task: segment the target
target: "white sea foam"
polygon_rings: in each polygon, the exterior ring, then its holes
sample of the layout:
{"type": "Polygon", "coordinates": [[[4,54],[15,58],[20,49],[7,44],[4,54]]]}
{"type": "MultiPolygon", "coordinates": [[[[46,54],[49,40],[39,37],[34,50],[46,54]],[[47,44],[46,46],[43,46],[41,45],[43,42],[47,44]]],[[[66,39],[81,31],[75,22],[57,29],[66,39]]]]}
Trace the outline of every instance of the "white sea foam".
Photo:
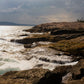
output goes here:
{"type": "MultiPolygon", "coordinates": [[[[48,48],[42,47],[38,47],[30,49],[32,50],[26,51],[25,51],[25,49],[23,45],[22,44],[12,43],[9,41],[12,39],[17,39],[24,38],[19,36],[20,35],[25,34],[29,34],[23,31],[21,31],[28,28],[32,28],[31,27],[27,27],[26,25],[26,27],[22,26],[21,27],[15,26],[1,26],[0,29],[0,74],[4,74],[6,72],[11,71],[26,70],[34,68],[41,67],[45,69],[53,70],[54,68],[58,66],[69,65],[74,65],[78,62],[72,62],[71,63],[72,59],[70,56],[62,55],[60,56],[54,54],[59,53],[54,50],[48,48]],[[51,61],[57,61],[57,62],[59,61],[66,62],[65,64],[55,63],[51,61]],[[46,59],[50,61],[48,61],[44,60],[46,59]],[[24,51],[26,52],[22,53],[24,51]],[[40,65],[42,66],[39,66],[40,65]]],[[[39,42],[40,44],[44,44],[43,42],[39,42]]],[[[47,44],[47,43],[46,41],[45,43],[47,44]]],[[[51,42],[48,42],[48,44],[49,43],[51,42]]],[[[60,53],[62,54],[61,51],[60,53]]],[[[34,43],[33,45],[35,45],[34,43]]]]}

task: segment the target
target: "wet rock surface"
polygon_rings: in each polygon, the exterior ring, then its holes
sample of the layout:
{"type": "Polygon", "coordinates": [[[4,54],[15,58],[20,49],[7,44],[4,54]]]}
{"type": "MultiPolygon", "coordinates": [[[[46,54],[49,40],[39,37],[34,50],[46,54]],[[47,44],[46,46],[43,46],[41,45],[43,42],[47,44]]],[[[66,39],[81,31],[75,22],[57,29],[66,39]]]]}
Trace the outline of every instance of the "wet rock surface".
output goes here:
{"type": "MultiPolygon", "coordinates": [[[[30,32],[34,33],[39,32],[44,34],[36,34],[30,35],[24,38],[20,39],[13,39],[9,41],[14,42],[24,44],[24,50],[19,53],[21,53],[26,56],[23,57],[28,61],[30,61],[26,63],[29,66],[25,65],[24,66],[30,67],[30,69],[31,70],[16,71],[12,71],[8,72],[3,75],[0,76],[0,84],[84,84],[84,23],[76,22],[64,22],[62,23],[49,23],[38,25],[34,27],[33,28],[28,30],[25,30],[23,31],[30,32]],[[31,63],[32,67],[31,68],[30,66],[29,63],[31,63]],[[47,43],[46,45],[46,42],[50,42],[49,44],[47,43]],[[44,43],[41,43],[42,42],[44,43]],[[31,69],[32,68],[34,69],[31,69]]],[[[26,34],[20,36],[23,36],[21,37],[28,35],[26,34]]],[[[8,51],[3,51],[4,53],[8,51]]]]}
{"type": "Polygon", "coordinates": [[[77,83],[82,84],[84,83],[84,67],[82,63],[83,62],[84,62],[83,58],[82,60],[79,61],[79,63],[73,66],[63,66],[55,68],[53,71],[50,71],[46,69],[40,69],[42,68],[38,69],[34,69],[22,71],[17,72],[19,71],[8,72],[1,76],[0,77],[0,84],[79,84],[77,83]]]}
{"type": "Polygon", "coordinates": [[[23,71],[17,72],[18,71],[14,72],[9,72],[5,74],[2,76],[1,76],[0,80],[0,84],[36,84],[38,80],[42,78],[45,74],[46,72],[47,74],[48,70],[38,69],[32,69],[30,70],[23,71]]]}
{"type": "Polygon", "coordinates": [[[84,82],[84,78],[83,80],[84,76],[84,59],[81,59],[78,64],[74,66],[71,70],[72,76],[72,80],[68,81],[67,84],[83,84],[84,82]]]}

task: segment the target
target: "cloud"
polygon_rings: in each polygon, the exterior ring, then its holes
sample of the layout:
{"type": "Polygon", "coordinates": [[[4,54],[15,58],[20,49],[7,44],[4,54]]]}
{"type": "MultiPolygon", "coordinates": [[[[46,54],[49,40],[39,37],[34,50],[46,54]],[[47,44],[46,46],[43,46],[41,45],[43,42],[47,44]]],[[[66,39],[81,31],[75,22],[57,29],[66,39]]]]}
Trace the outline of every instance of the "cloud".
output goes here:
{"type": "Polygon", "coordinates": [[[38,24],[46,22],[62,21],[73,21],[79,18],[80,17],[84,17],[84,0],[0,0],[0,21],[10,21],[20,23],[25,23],[38,24]]]}
{"type": "Polygon", "coordinates": [[[0,11],[0,12],[5,13],[13,12],[20,9],[22,6],[23,5],[18,5],[17,7],[9,8],[1,10],[0,11]]]}

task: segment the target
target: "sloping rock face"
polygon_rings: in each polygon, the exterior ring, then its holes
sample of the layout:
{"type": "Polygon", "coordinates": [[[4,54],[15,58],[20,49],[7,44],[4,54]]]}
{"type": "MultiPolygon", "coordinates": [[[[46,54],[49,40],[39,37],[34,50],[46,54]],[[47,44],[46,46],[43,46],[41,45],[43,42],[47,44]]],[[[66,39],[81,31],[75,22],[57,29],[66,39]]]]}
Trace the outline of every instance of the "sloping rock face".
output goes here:
{"type": "Polygon", "coordinates": [[[7,73],[0,77],[0,84],[36,84],[38,80],[40,80],[45,74],[45,73],[49,72],[49,70],[39,69],[32,69],[30,70],[21,71],[17,72],[17,71],[14,72],[10,71],[12,72],[7,72],[7,73]]]}
{"type": "Polygon", "coordinates": [[[36,84],[61,84],[62,78],[62,77],[59,73],[55,73],[49,72],[47,73],[46,73],[44,77],[40,79],[38,83],[36,84]]]}
{"type": "Polygon", "coordinates": [[[30,44],[34,42],[43,41],[47,41],[47,37],[44,35],[45,36],[41,35],[43,36],[39,35],[35,37],[34,34],[32,37],[28,37],[21,39],[16,40],[14,39],[10,41],[12,42],[16,42],[24,44],[30,44]]]}
{"type": "Polygon", "coordinates": [[[11,42],[16,42],[24,44],[30,44],[34,42],[43,41],[57,42],[63,40],[68,40],[83,36],[84,36],[84,23],[78,22],[63,22],[55,23],[56,22],[52,23],[41,24],[34,27],[32,29],[26,30],[24,31],[33,32],[31,33],[35,32],[33,33],[38,32],[42,33],[41,32],[44,34],[40,35],[33,35],[29,37],[29,35],[27,38],[15,40],[16,39],[11,40],[11,42]],[[46,33],[43,33],[44,32],[46,33]]]}
{"type": "Polygon", "coordinates": [[[84,59],[81,59],[78,64],[74,66],[71,70],[72,76],[72,80],[68,81],[67,84],[84,84],[84,59]]]}
{"type": "Polygon", "coordinates": [[[84,59],[82,59],[78,62],[79,63],[74,66],[62,66],[55,69],[54,70],[54,71],[52,72],[57,73],[61,76],[62,81],[61,79],[61,83],[66,84],[84,84],[84,59]]]}
{"type": "Polygon", "coordinates": [[[69,34],[55,35],[46,34],[40,35],[32,35],[30,39],[30,37],[28,37],[21,39],[12,39],[11,42],[15,42],[23,44],[30,44],[34,42],[44,41],[57,42],[63,40],[68,40],[76,38],[82,36],[84,36],[84,34],[79,34],[81,33],[77,34],[69,34]]]}
{"type": "Polygon", "coordinates": [[[50,71],[46,69],[47,70],[43,69],[34,69],[22,71],[14,71],[8,72],[1,76],[0,77],[0,84],[84,84],[84,59],[80,60],[78,64],[73,66],[61,66],[56,68],[52,71],[50,71]]]}
{"type": "MultiPolygon", "coordinates": [[[[24,31],[33,32],[31,33],[35,32],[33,33],[37,32],[41,32],[39,33],[44,32],[48,34],[44,35],[46,34],[42,35],[38,35],[36,38],[35,36],[31,37],[31,39],[28,38],[29,39],[28,40],[32,40],[33,38],[33,41],[38,41],[36,40],[40,41],[44,40],[42,41],[48,41],[55,42],[63,40],[68,40],[76,38],[82,36],[84,36],[84,23],[78,22],[57,22],[59,23],[53,22],[55,23],[51,23],[41,24],[34,27],[32,29],[26,30],[24,31]]],[[[24,42],[26,40],[27,43],[28,41],[27,42],[27,37],[25,40],[24,38],[24,42]]],[[[17,42],[19,42],[18,40],[17,42]]]]}
{"type": "Polygon", "coordinates": [[[43,69],[34,69],[22,71],[17,72],[19,71],[8,72],[2,76],[0,78],[0,84],[61,84],[62,82],[62,77],[65,73],[66,68],[70,68],[68,67],[61,67],[63,68],[60,67],[58,68],[54,71],[51,71],[43,69]],[[60,69],[64,68],[63,71],[60,69]]]}
{"type": "Polygon", "coordinates": [[[78,22],[56,22],[58,23],[55,22],[51,23],[41,24],[34,27],[32,29],[26,30],[24,31],[35,32],[49,32],[50,31],[51,33],[51,30],[53,35],[55,32],[52,31],[55,31],[58,33],[56,34],[67,33],[78,33],[82,32],[82,29],[84,32],[84,23],[78,22]],[[57,30],[58,31],[56,31],[56,30],[57,30]],[[63,31],[62,32],[62,30],[63,30],[63,31]],[[70,30],[71,30],[71,31],[70,32],[70,30]],[[76,30],[76,31],[75,32],[75,30],[76,30]]]}
{"type": "Polygon", "coordinates": [[[73,39],[67,40],[62,40],[50,45],[50,47],[55,49],[58,50],[65,52],[69,52],[71,54],[75,56],[79,56],[83,58],[84,58],[84,36],[81,36],[73,39]]]}

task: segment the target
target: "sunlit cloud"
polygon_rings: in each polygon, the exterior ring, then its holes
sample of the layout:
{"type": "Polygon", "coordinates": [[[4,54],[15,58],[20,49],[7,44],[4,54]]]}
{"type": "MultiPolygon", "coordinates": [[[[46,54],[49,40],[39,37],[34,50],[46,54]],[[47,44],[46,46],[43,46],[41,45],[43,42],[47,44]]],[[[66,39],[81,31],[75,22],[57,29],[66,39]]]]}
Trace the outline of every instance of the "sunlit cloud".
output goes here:
{"type": "Polygon", "coordinates": [[[84,0],[0,0],[0,21],[10,21],[18,23],[33,24],[38,24],[46,22],[64,21],[74,21],[79,18],[82,17],[84,17],[84,0]]]}

